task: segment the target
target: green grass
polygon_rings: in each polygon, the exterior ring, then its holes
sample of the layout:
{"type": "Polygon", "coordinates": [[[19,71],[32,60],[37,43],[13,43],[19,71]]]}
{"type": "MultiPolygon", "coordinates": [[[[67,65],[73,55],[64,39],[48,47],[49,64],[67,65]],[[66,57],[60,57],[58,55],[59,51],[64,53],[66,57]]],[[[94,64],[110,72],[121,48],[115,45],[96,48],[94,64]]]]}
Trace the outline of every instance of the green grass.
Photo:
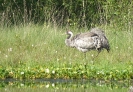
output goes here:
{"type": "MultiPolygon", "coordinates": [[[[81,64],[81,69],[85,72],[83,75],[88,71],[92,73],[92,75],[96,79],[105,79],[106,75],[109,77],[107,72],[111,73],[111,71],[113,71],[112,75],[110,74],[108,74],[117,78],[115,79],[129,79],[132,77],[133,71],[132,64],[133,66],[133,51],[132,46],[133,48],[133,44],[132,40],[133,40],[132,32],[127,30],[120,30],[110,27],[104,26],[102,27],[105,31],[110,43],[111,49],[109,54],[106,50],[103,50],[99,55],[99,56],[93,59],[93,57],[98,54],[97,53],[96,51],[91,51],[87,53],[87,55],[86,60],[83,53],[78,51],[77,49],[71,48],[66,46],[64,42],[66,38],[65,32],[65,28],[52,27],[49,25],[39,25],[29,24],[25,26],[20,26],[4,27],[0,29],[1,34],[0,35],[0,58],[1,56],[0,62],[1,74],[0,78],[6,78],[10,77],[15,78],[39,78],[38,75],[42,78],[46,77],[50,78],[54,76],[49,75],[45,74],[47,73],[41,74],[41,69],[45,71],[45,69],[54,69],[57,71],[57,75],[61,75],[60,76],[56,76],[54,77],[65,78],[77,78],[72,76],[82,75],[81,73],[74,75],[73,74],[74,71],[78,71],[80,69],[79,67],[81,64]],[[103,70],[105,74],[100,77],[95,73],[102,70],[103,70]],[[27,76],[24,76],[20,74],[22,71],[26,71],[27,76]],[[72,70],[71,71],[67,70],[63,70],[63,68],[67,69],[68,68],[72,68],[72,70]],[[89,70],[85,70],[85,63],[87,63],[87,69],[89,70]],[[13,75],[9,75],[12,70],[14,73],[13,75]],[[39,70],[39,75],[34,74],[39,70]],[[94,67],[91,72],[90,67],[94,67]],[[123,71],[127,71],[124,75],[123,71]],[[55,69],[60,68],[59,71],[55,69]],[[32,69],[34,73],[31,73],[32,69]],[[33,67],[31,68],[29,70],[29,67],[33,67]],[[119,73],[116,72],[117,69],[119,73]],[[117,76],[120,75],[122,76],[117,76]]],[[[75,34],[79,32],[89,31],[85,29],[78,29],[74,28],[76,29],[71,29],[75,34]]],[[[86,76],[90,76],[89,74],[86,76]]]]}

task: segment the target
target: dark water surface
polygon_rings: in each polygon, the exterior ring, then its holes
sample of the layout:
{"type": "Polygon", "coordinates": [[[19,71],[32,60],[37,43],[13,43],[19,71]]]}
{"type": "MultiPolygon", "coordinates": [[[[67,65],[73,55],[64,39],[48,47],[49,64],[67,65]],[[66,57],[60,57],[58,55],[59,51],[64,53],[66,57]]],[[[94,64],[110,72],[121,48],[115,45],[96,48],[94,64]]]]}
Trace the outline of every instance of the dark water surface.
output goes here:
{"type": "Polygon", "coordinates": [[[69,92],[67,91],[72,92],[128,92],[130,86],[133,85],[132,81],[110,81],[94,80],[88,80],[80,79],[82,80],[66,79],[44,79],[28,80],[19,80],[11,79],[8,79],[4,80],[0,80],[0,92],[69,92]]]}

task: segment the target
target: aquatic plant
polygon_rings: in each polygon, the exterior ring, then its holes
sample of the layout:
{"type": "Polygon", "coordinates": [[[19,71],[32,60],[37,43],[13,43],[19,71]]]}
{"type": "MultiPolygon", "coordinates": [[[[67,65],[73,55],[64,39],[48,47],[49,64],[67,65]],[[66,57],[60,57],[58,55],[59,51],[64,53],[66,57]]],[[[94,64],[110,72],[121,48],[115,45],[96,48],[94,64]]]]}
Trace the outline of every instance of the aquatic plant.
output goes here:
{"type": "Polygon", "coordinates": [[[44,65],[40,65],[29,67],[28,65],[28,67],[24,65],[17,67],[7,67],[1,66],[0,69],[0,78],[3,79],[11,78],[16,79],[36,79],[40,78],[57,79],[88,79],[105,80],[105,81],[112,80],[128,80],[133,78],[133,65],[132,63],[128,63],[124,66],[126,67],[120,68],[115,66],[113,67],[103,68],[105,67],[100,67],[93,65],[93,66],[88,64],[86,65],[77,63],[77,64],[70,65],[70,64],[65,63],[63,64],[59,65],[61,66],[55,65],[53,66],[52,64],[48,66],[44,65]]]}

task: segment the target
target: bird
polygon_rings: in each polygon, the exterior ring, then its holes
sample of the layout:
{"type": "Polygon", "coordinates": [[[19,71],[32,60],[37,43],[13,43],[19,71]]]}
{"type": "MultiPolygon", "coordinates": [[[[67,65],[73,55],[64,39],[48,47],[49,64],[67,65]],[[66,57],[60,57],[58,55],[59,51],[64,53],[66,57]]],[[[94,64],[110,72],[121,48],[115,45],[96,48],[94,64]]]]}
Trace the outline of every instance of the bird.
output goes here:
{"type": "Polygon", "coordinates": [[[105,35],[104,31],[102,29],[98,28],[92,28],[91,30],[83,33],[78,33],[78,34],[74,36],[72,31],[70,31],[70,30],[65,33],[68,35],[66,39],[65,40],[65,44],[70,47],[75,48],[82,52],[86,53],[88,51],[93,50],[97,50],[99,55],[99,53],[100,53],[102,49],[106,49],[109,53],[110,49],[109,42],[106,36],[105,35]]]}

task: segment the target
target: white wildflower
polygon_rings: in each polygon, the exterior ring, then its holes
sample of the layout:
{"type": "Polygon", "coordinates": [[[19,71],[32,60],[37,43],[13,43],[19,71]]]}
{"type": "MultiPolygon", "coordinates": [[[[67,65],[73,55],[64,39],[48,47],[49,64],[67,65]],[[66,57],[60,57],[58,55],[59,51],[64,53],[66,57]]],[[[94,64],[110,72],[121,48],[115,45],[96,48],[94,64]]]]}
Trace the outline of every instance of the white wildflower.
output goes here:
{"type": "Polygon", "coordinates": [[[56,69],[59,70],[59,68],[56,69]]]}
{"type": "Polygon", "coordinates": [[[98,74],[100,74],[99,70],[97,73],[98,74]]]}
{"type": "Polygon", "coordinates": [[[48,73],[51,71],[47,68],[46,70],[45,68],[45,72],[48,73]]]}
{"type": "Polygon", "coordinates": [[[81,71],[81,73],[84,73],[84,71],[81,71]]]}
{"type": "Polygon", "coordinates": [[[20,86],[24,86],[23,82],[22,84],[21,82],[20,86]]]}
{"type": "Polygon", "coordinates": [[[48,84],[44,87],[49,88],[49,84],[48,84]]]}
{"type": "Polygon", "coordinates": [[[130,50],[133,48],[129,47],[127,48],[130,50]]]}
{"type": "Polygon", "coordinates": [[[6,87],[5,90],[6,91],[7,91],[6,87]]]}
{"type": "Polygon", "coordinates": [[[25,74],[23,73],[25,72],[21,72],[21,75],[25,74]]]}
{"type": "Polygon", "coordinates": [[[96,85],[98,86],[102,86],[101,83],[97,83],[96,85]]]}
{"type": "Polygon", "coordinates": [[[77,74],[77,72],[75,71],[72,73],[77,74]]]}
{"type": "Polygon", "coordinates": [[[55,74],[55,71],[53,69],[52,74],[55,74]]]}
{"type": "Polygon", "coordinates": [[[13,71],[10,71],[9,74],[13,74],[13,71]]]}
{"type": "Polygon", "coordinates": [[[57,58],[57,61],[61,60],[57,58]]]}
{"type": "Polygon", "coordinates": [[[12,50],[12,48],[9,48],[8,51],[11,52],[12,50]]]}
{"type": "Polygon", "coordinates": [[[6,59],[8,56],[9,55],[5,55],[6,59]]]}
{"type": "Polygon", "coordinates": [[[28,71],[30,68],[31,67],[28,67],[28,71]]]}
{"type": "Polygon", "coordinates": [[[115,48],[118,49],[118,47],[115,48]]]}
{"type": "Polygon", "coordinates": [[[66,59],[66,57],[63,58],[66,59]]]}
{"type": "Polygon", "coordinates": [[[57,51],[54,52],[57,53],[57,51]]]}
{"type": "Polygon", "coordinates": [[[55,87],[55,85],[56,84],[52,83],[52,87],[55,87]]]}

